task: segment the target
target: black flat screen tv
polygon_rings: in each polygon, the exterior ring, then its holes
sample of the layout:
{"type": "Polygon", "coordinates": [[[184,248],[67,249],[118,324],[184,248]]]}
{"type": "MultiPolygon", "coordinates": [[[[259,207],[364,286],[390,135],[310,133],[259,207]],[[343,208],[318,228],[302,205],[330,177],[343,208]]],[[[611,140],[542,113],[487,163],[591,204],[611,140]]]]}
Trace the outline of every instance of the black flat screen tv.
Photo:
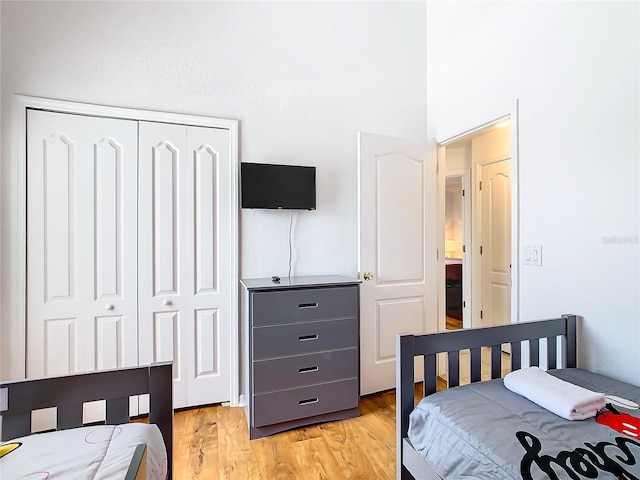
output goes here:
{"type": "Polygon", "coordinates": [[[295,209],[316,210],[316,167],[249,163],[242,162],[241,167],[241,208],[264,209],[295,209]]]}

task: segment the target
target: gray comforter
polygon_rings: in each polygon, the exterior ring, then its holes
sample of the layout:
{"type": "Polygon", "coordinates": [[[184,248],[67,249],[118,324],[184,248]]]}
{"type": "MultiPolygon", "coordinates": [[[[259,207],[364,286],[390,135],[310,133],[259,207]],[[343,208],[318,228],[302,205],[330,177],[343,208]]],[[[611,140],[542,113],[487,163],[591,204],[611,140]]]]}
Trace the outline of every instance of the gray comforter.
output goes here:
{"type": "MultiPolygon", "coordinates": [[[[501,379],[497,379],[449,389],[424,398],[410,416],[409,438],[414,447],[443,479],[580,479],[587,478],[640,479],[640,441],[632,424],[622,427],[628,434],[620,433],[609,426],[598,423],[595,418],[579,421],[565,420],[505,388],[501,379]]],[[[616,395],[640,403],[640,388],[580,369],[562,369],[548,372],[559,378],[595,391],[616,395]]],[[[639,425],[640,411],[618,408],[618,412],[636,417],[631,421],[639,425]]],[[[629,417],[615,417],[619,420],[629,417]]]]}

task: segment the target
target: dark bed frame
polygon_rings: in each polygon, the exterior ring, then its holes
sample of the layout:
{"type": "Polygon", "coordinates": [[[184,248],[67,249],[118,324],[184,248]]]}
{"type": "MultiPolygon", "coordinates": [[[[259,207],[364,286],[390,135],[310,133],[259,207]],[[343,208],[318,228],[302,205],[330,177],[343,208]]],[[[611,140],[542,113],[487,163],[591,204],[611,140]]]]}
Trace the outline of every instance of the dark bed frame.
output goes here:
{"type": "MultiPolygon", "coordinates": [[[[149,393],[149,423],[157,425],[162,435],[167,452],[167,478],[172,478],[173,416],[173,391],[172,362],[163,362],[149,366],[118,369],[0,383],[0,414],[2,418],[2,431],[0,442],[31,434],[31,411],[51,407],[57,407],[57,430],[61,430],[83,426],[83,403],[106,399],[106,424],[121,424],[130,422],[129,407],[129,397],[149,393]]],[[[146,455],[146,445],[138,445],[125,479],[138,478],[139,471],[144,471],[146,467],[143,461],[146,455]]]]}
{"type": "Polygon", "coordinates": [[[415,450],[408,438],[409,416],[414,408],[415,382],[414,377],[414,357],[423,355],[424,369],[424,397],[436,392],[438,372],[436,359],[439,353],[447,353],[447,371],[448,387],[459,386],[459,354],[461,350],[470,349],[470,383],[481,381],[481,347],[490,347],[490,366],[492,379],[501,378],[501,357],[504,344],[510,344],[511,370],[521,369],[521,342],[526,341],[529,345],[529,366],[539,366],[540,348],[539,339],[547,339],[547,365],[549,369],[564,367],[573,369],[576,365],[576,315],[562,315],[561,318],[511,324],[507,325],[451,331],[420,335],[400,334],[396,335],[396,436],[397,458],[397,480],[407,479],[434,480],[441,478],[415,450]],[[557,352],[556,339],[559,335],[562,339],[562,348],[557,352]]]}

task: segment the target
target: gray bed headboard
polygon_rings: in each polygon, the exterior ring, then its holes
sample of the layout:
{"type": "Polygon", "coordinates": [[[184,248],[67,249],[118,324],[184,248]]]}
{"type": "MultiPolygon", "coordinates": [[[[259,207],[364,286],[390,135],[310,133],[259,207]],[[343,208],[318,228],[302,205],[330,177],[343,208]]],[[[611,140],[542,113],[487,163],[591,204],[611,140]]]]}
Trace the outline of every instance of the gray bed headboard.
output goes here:
{"type": "Polygon", "coordinates": [[[149,393],[149,422],[157,425],[162,434],[168,454],[168,470],[171,471],[173,432],[173,378],[171,361],[147,366],[118,369],[8,382],[0,384],[0,414],[2,418],[1,442],[31,434],[31,411],[51,407],[57,407],[57,430],[79,427],[83,425],[83,403],[99,400],[106,400],[106,424],[119,424],[129,422],[129,397],[149,393]]]}
{"type": "Polygon", "coordinates": [[[437,367],[437,354],[447,353],[448,387],[459,386],[459,365],[460,351],[469,349],[470,353],[470,383],[481,381],[481,347],[489,347],[491,359],[490,369],[492,379],[501,377],[502,344],[510,344],[511,371],[521,369],[522,342],[527,342],[529,349],[529,366],[538,366],[540,362],[540,339],[547,339],[547,350],[546,361],[548,369],[554,369],[560,366],[571,368],[576,367],[576,315],[568,314],[554,319],[525,322],[489,327],[467,329],[420,335],[400,334],[396,335],[396,406],[397,458],[399,473],[402,466],[402,442],[407,436],[409,424],[409,416],[414,407],[415,383],[414,360],[415,356],[423,356],[424,374],[424,395],[426,396],[436,392],[438,374],[437,367]],[[562,340],[562,348],[558,352],[556,340],[559,336],[562,340]]]}

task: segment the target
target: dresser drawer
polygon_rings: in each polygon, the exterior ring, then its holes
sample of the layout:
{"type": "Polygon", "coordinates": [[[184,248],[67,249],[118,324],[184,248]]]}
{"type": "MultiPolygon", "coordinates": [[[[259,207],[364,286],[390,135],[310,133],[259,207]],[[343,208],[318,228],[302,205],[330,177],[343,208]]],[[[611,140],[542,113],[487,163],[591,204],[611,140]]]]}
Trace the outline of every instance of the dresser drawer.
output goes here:
{"type": "Polygon", "coordinates": [[[349,317],[358,316],[358,287],[354,285],[345,287],[337,287],[315,288],[275,291],[263,292],[253,292],[252,297],[252,316],[253,326],[269,325],[330,318],[349,317]]]}
{"type": "Polygon", "coordinates": [[[264,426],[302,418],[310,417],[323,414],[357,407],[359,403],[358,378],[346,380],[264,394],[253,395],[253,414],[254,427],[264,426]]]}
{"type": "Polygon", "coordinates": [[[253,362],[253,378],[254,384],[253,393],[258,394],[289,388],[299,387],[337,380],[358,377],[359,360],[357,348],[339,350],[267,360],[253,362]]]}
{"type": "Polygon", "coordinates": [[[253,327],[252,332],[252,357],[254,361],[290,355],[296,355],[354,347],[358,347],[358,318],[342,318],[344,319],[328,320],[261,327],[253,327]]]}

